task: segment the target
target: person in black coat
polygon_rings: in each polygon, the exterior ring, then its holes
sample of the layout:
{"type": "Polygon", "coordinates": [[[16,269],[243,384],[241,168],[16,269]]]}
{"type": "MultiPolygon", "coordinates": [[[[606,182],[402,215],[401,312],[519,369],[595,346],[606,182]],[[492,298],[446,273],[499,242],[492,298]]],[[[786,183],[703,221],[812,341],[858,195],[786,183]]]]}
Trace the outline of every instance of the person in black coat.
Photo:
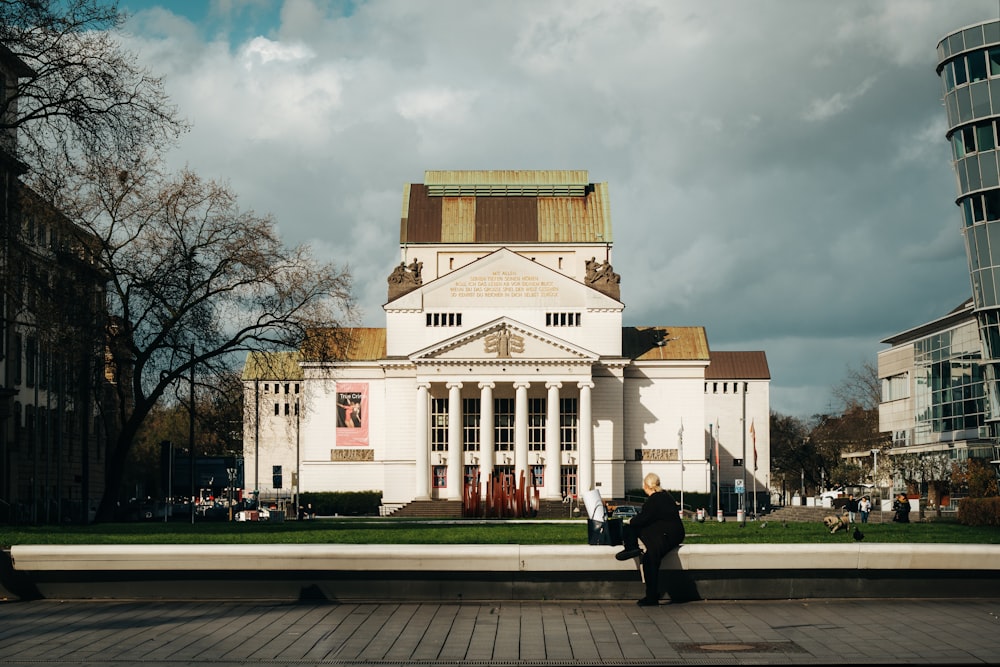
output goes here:
{"type": "Polygon", "coordinates": [[[683,542],[686,530],[680,517],[680,508],[671,494],[660,487],[660,477],[654,473],[648,473],[643,480],[643,489],[648,497],[640,512],[623,526],[623,550],[616,555],[617,560],[622,560],[642,556],[641,561],[646,590],[646,596],[638,601],[639,606],[654,606],[659,604],[659,574],[662,561],[665,556],[683,542]],[[645,550],[640,549],[638,540],[641,540],[645,550]]]}
{"type": "Polygon", "coordinates": [[[855,516],[859,510],[859,501],[855,498],[853,494],[849,494],[848,499],[845,505],[845,509],[849,515],[849,523],[855,523],[855,516]]]}
{"type": "Polygon", "coordinates": [[[909,501],[906,495],[901,493],[895,497],[892,508],[894,512],[893,522],[909,523],[909,518],[910,506],[909,501]]]}

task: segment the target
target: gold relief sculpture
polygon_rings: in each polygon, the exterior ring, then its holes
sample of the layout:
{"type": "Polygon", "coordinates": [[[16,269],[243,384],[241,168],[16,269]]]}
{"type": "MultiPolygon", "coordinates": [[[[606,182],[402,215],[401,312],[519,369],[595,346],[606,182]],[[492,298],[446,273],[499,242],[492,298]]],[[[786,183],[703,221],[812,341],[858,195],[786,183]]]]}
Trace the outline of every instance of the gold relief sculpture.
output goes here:
{"type": "Polygon", "coordinates": [[[330,460],[334,462],[347,462],[374,461],[374,451],[370,449],[353,448],[349,449],[335,449],[331,450],[331,455],[330,460]]]}
{"type": "Polygon", "coordinates": [[[496,353],[497,358],[510,358],[513,353],[524,353],[524,340],[523,336],[513,333],[506,327],[495,333],[487,335],[484,339],[484,351],[487,353],[496,353]]]}
{"type": "Polygon", "coordinates": [[[636,449],[636,460],[647,461],[679,461],[678,449],[636,449]]]}

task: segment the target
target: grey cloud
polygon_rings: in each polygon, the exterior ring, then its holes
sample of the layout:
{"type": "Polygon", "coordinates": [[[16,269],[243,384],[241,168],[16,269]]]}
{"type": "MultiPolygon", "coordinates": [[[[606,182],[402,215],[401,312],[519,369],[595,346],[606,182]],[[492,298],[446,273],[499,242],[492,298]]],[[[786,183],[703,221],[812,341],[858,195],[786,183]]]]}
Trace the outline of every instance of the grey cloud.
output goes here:
{"type": "Polygon", "coordinates": [[[615,238],[615,269],[621,274],[626,324],[705,325],[713,349],[764,349],[771,365],[773,410],[804,416],[831,409],[829,391],[850,367],[876,356],[880,339],[946,313],[970,294],[936,72],[936,40],[953,29],[998,15],[995,0],[901,0],[876,3],[833,3],[816,0],[633,2],[578,1],[571,3],[380,0],[356,4],[283,2],[282,23],[248,33],[235,16],[228,43],[164,15],[132,25],[137,46],[155,72],[166,70],[170,91],[195,126],[173,160],[232,182],[245,206],[274,213],[288,242],[310,241],[332,261],[350,261],[365,325],[381,326],[386,276],[398,260],[397,234],[403,183],[421,181],[425,169],[588,169],[592,180],[609,182],[615,238]],[[238,70],[237,53],[258,34],[286,47],[299,44],[313,55],[308,60],[270,62],[267,80],[238,70]],[[298,96],[309,104],[328,82],[324,77],[337,77],[338,103],[282,110],[268,95],[298,96]],[[281,124],[253,133],[253,123],[281,124]]]}

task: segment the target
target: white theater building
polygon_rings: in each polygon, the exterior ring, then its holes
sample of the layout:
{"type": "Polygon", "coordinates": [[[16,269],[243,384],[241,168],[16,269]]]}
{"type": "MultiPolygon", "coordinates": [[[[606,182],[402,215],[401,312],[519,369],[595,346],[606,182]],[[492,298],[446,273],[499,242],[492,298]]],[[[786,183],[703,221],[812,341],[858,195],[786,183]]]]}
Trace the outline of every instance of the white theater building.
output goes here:
{"type": "Polygon", "coordinates": [[[258,489],[262,497],[288,497],[297,492],[380,490],[388,510],[416,499],[461,499],[466,481],[520,475],[536,485],[542,499],[557,500],[597,488],[605,499],[619,498],[639,487],[646,472],[657,471],[667,489],[721,494],[724,509],[735,509],[737,487],[767,496],[769,465],[769,373],[764,352],[711,352],[703,326],[624,326],[621,288],[630,278],[612,267],[612,230],[607,183],[589,183],[587,171],[430,171],[423,183],[404,186],[398,265],[388,277],[385,328],[352,328],[315,332],[324,354],[313,349],[269,357],[250,356],[244,371],[247,413],[243,431],[247,493],[258,489]]]}

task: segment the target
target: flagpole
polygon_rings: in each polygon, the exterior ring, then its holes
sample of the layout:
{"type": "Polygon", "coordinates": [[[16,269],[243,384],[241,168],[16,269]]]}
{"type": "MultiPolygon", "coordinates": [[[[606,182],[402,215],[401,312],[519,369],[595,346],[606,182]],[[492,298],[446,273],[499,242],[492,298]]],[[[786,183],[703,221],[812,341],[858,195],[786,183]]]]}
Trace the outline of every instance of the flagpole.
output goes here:
{"type": "Polygon", "coordinates": [[[757,459],[756,436],[754,424],[753,420],[752,420],[750,432],[751,434],[753,450],[753,509],[754,517],[757,518],[756,511],[757,507],[756,490],[756,475],[758,468],[757,459]]]}
{"type": "Polygon", "coordinates": [[[683,422],[681,419],[681,425],[678,434],[679,455],[680,461],[680,516],[683,520],[684,502],[684,470],[685,468],[683,450],[683,422]]]}
{"type": "Polygon", "coordinates": [[[715,460],[716,468],[716,479],[717,501],[716,508],[719,521],[722,516],[721,497],[720,462],[720,448],[721,444],[720,435],[721,429],[717,417],[716,428],[715,450],[716,454],[715,460]]]}

